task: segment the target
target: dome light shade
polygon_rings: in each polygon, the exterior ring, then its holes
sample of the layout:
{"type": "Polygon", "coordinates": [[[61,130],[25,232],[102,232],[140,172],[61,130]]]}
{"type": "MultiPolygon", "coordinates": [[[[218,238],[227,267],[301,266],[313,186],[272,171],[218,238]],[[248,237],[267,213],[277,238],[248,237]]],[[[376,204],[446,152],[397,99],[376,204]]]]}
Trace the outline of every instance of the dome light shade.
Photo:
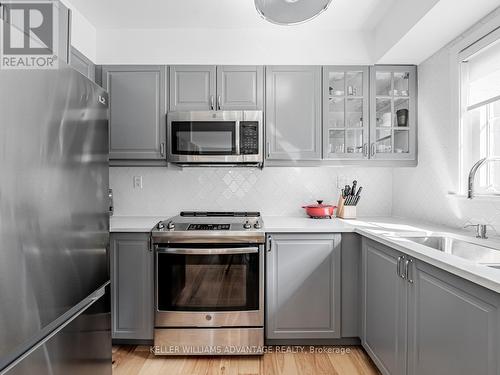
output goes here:
{"type": "Polygon", "coordinates": [[[264,19],[270,22],[281,25],[292,25],[302,23],[314,18],[326,10],[330,4],[332,0],[254,0],[257,11],[264,19]]]}

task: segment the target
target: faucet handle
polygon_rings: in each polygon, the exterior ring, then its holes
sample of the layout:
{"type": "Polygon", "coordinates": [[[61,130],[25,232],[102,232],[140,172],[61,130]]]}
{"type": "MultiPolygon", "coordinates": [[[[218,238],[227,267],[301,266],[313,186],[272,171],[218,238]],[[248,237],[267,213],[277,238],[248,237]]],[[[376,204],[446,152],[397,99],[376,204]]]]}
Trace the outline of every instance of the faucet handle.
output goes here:
{"type": "Polygon", "coordinates": [[[465,225],[464,228],[475,227],[477,232],[476,238],[483,239],[488,239],[487,234],[487,229],[489,225],[491,228],[491,225],[487,224],[468,224],[470,225],[465,225]]]}

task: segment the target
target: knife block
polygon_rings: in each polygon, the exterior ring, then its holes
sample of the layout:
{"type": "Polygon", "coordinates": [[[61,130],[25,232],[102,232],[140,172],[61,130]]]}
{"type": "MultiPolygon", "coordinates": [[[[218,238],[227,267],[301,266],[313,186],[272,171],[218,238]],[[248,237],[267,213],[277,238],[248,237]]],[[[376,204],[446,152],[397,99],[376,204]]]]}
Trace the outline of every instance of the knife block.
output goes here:
{"type": "Polygon", "coordinates": [[[340,197],[337,212],[337,216],[338,218],[347,219],[356,219],[357,217],[357,210],[356,206],[346,206],[345,203],[345,199],[342,197],[340,197]]]}

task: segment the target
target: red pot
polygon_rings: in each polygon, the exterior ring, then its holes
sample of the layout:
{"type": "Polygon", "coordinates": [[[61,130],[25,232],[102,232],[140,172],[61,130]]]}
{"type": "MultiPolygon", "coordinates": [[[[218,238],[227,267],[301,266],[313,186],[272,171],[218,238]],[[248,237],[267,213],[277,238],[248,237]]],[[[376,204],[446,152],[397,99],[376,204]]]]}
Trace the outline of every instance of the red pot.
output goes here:
{"type": "Polygon", "coordinates": [[[318,199],[317,204],[307,205],[309,206],[303,206],[303,207],[306,211],[307,215],[313,218],[333,217],[334,213],[334,211],[337,207],[336,206],[328,205],[323,204],[323,200],[319,200],[318,199]]]}

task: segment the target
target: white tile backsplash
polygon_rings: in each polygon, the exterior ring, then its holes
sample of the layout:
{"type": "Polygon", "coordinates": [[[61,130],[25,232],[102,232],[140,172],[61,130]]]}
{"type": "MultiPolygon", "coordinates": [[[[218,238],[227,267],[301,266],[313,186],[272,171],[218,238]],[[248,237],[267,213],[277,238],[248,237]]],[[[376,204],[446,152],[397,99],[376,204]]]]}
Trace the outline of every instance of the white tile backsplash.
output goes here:
{"type": "Polygon", "coordinates": [[[110,184],[114,193],[115,215],[164,216],[172,216],[183,210],[257,210],[266,215],[304,215],[302,205],[313,203],[319,199],[336,205],[339,194],[337,187],[337,176],[345,176],[350,183],[356,179],[363,188],[363,196],[358,211],[360,216],[390,216],[392,211],[392,168],[348,168],[318,167],[296,168],[274,167],[261,170],[252,168],[186,168],[182,169],[154,167],[117,167],[110,169],[110,184]],[[134,188],[134,176],[143,176],[143,189],[134,188]]]}

